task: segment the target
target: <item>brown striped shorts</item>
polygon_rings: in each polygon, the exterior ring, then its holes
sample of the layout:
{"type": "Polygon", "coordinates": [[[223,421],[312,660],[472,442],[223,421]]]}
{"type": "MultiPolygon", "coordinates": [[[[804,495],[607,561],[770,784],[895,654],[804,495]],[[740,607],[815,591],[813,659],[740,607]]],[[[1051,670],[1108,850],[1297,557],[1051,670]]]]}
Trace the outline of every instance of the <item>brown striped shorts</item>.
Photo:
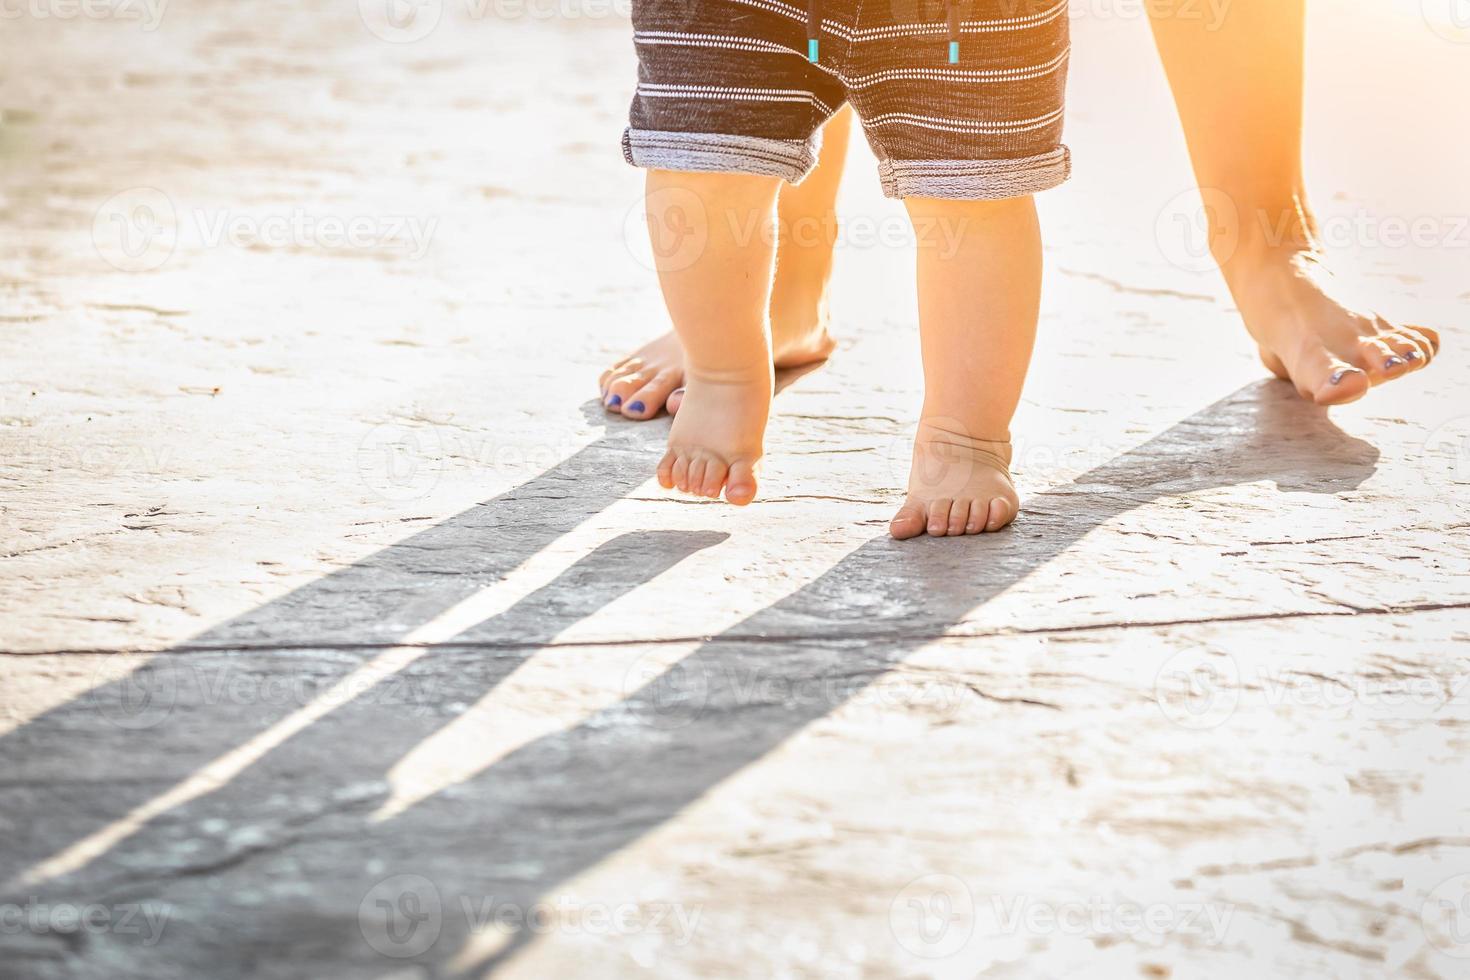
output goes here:
{"type": "Polygon", "coordinates": [[[1061,143],[1069,40],[1067,0],[713,0],[633,0],[633,22],[640,77],[622,144],[628,163],[645,168],[763,174],[797,183],[814,167],[822,124],[847,101],[852,103],[878,159],[884,194],[897,198],[997,199],[1031,194],[1061,184],[1070,173],[1070,151],[1061,143]]]}

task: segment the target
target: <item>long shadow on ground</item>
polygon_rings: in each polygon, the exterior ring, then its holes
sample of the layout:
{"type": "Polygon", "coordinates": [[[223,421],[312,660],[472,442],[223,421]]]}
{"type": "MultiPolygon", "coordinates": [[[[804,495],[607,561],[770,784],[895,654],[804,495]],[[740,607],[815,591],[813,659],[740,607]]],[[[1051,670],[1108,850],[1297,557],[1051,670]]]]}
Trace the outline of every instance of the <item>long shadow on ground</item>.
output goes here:
{"type": "MultiPolygon", "coordinates": [[[[170,914],[157,944],[110,932],[0,938],[0,954],[28,976],[379,977],[409,965],[435,976],[484,971],[535,936],[523,928],[498,947],[471,942],[491,909],[528,907],[563,883],[663,824],[706,792],[869,685],[892,666],[1109,520],[1151,502],[1214,487],[1273,480],[1281,490],[1335,494],[1357,488],[1375,469],[1377,450],[1344,434],[1281,384],[1249,386],[1067,485],[1033,497],[1018,531],[959,540],[900,543],[876,537],[806,586],[698,647],[666,672],[572,727],[543,736],[384,819],[388,770],[456,716],[450,706],[476,703],[543,641],[625,590],[600,582],[632,552],[656,554],[652,575],[713,540],[697,535],[630,533],[597,550],[555,582],[414,663],[431,697],[410,705],[366,691],[284,739],[211,792],[164,810],[69,873],[24,890],[42,902],[147,903],[170,914]],[[452,645],[512,631],[527,638],[527,648],[488,651],[452,645]],[[824,691],[821,697],[782,696],[797,689],[824,691]]],[[[171,784],[222,751],[216,728],[247,738],[263,726],[261,717],[180,699],[141,747],[105,743],[84,699],[38,720],[0,744],[5,753],[26,752],[37,775],[76,762],[90,777],[56,787],[57,779],[6,785],[6,814],[49,814],[70,804],[84,817],[23,834],[29,861],[58,852],[116,807],[108,797],[116,789],[136,800],[140,789],[101,778],[109,762],[135,780],[148,763],[182,752],[146,790],[171,784]],[[87,736],[82,748],[65,743],[67,732],[87,736]]],[[[520,509],[513,492],[482,518],[503,534],[518,519],[532,522],[526,535],[493,560],[461,536],[493,549],[489,530],[429,531],[453,540],[478,588],[589,514],[587,500],[520,509]]],[[[414,620],[470,587],[438,581],[449,567],[440,549],[431,575],[397,567],[402,589],[415,595],[414,620]]],[[[574,458],[532,484],[553,487],[586,464],[574,458]]],[[[350,588],[315,589],[313,602],[357,602],[350,588]]],[[[279,661],[254,659],[248,670],[279,669],[279,661]]]]}

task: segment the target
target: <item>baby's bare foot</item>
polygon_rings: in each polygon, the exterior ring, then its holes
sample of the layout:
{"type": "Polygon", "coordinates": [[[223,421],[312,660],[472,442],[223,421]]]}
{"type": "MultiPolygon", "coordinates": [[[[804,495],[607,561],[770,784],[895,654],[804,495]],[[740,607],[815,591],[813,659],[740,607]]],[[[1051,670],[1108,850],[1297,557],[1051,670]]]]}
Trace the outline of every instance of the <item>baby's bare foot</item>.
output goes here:
{"type": "Polygon", "coordinates": [[[763,439],[773,392],[773,375],[768,365],[743,372],[702,373],[691,370],[683,403],[672,424],[667,451],[658,466],[657,477],[663,487],[715,499],[723,492],[727,502],[742,506],[751,502],[757,491],[757,474],[763,451],[763,439]]]}
{"type": "Polygon", "coordinates": [[[915,442],[907,498],[890,524],[890,534],[900,540],[927,533],[932,536],[967,535],[999,530],[1011,522],[1019,512],[1019,499],[1008,472],[1011,453],[1010,442],[972,439],[941,423],[921,422],[915,442]]]}

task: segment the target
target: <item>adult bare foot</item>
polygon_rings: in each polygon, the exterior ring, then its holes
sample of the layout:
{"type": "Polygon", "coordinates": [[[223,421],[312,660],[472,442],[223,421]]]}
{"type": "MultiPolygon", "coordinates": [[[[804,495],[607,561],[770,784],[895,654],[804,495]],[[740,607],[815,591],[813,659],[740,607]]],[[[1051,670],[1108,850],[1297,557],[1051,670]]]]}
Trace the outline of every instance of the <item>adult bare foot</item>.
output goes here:
{"type": "Polygon", "coordinates": [[[1433,330],[1398,325],[1349,300],[1343,283],[1334,280],[1325,264],[1305,190],[1301,163],[1306,0],[1274,0],[1230,5],[1212,20],[1184,16],[1194,0],[1159,0],[1146,6],[1185,132],[1198,185],[1221,206],[1210,206],[1215,256],[1268,369],[1294,384],[1301,396],[1324,406],[1361,399],[1371,386],[1399,378],[1426,365],[1438,350],[1439,338],[1433,330]]]}
{"type": "Polygon", "coordinates": [[[641,347],[632,354],[621,359],[599,377],[599,390],[606,410],[639,420],[653,418],[664,408],[671,394],[685,384],[685,354],[677,335],[671,330],[641,347]]]}
{"type": "Polygon", "coordinates": [[[1282,244],[1241,245],[1219,262],[1250,334],[1257,342],[1263,363],[1280,378],[1291,381],[1302,397],[1321,405],[1345,404],[1363,397],[1371,386],[1394,380],[1428,365],[1440,349],[1440,337],[1432,328],[1397,324],[1349,300],[1344,286],[1333,277],[1319,250],[1299,242],[1282,244]]]}
{"type": "MultiPolygon", "coordinates": [[[[601,397],[607,410],[635,420],[653,419],[666,407],[670,414],[676,413],[683,399],[686,376],[685,354],[676,334],[670,330],[621,360],[598,378],[601,397]]],[[[825,360],[835,348],[835,342],[828,331],[825,294],[815,309],[803,316],[792,310],[780,314],[773,308],[771,312],[773,365],[777,370],[806,366],[825,360]]]]}

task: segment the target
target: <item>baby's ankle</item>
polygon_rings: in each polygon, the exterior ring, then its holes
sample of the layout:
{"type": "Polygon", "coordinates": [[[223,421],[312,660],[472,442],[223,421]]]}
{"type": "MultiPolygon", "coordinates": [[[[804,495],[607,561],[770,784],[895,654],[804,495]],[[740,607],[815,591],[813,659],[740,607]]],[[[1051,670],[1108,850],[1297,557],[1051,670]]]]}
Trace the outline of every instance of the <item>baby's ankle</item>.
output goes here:
{"type": "Polygon", "coordinates": [[[948,447],[967,452],[978,452],[992,454],[1009,466],[1012,453],[1009,426],[999,426],[988,428],[979,427],[946,417],[925,416],[919,423],[915,437],[916,444],[938,447],[948,447]]]}
{"type": "Polygon", "coordinates": [[[686,386],[716,386],[757,387],[774,388],[774,375],[772,363],[769,356],[747,362],[739,361],[714,364],[690,362],[686,367],[686,386]]]}

